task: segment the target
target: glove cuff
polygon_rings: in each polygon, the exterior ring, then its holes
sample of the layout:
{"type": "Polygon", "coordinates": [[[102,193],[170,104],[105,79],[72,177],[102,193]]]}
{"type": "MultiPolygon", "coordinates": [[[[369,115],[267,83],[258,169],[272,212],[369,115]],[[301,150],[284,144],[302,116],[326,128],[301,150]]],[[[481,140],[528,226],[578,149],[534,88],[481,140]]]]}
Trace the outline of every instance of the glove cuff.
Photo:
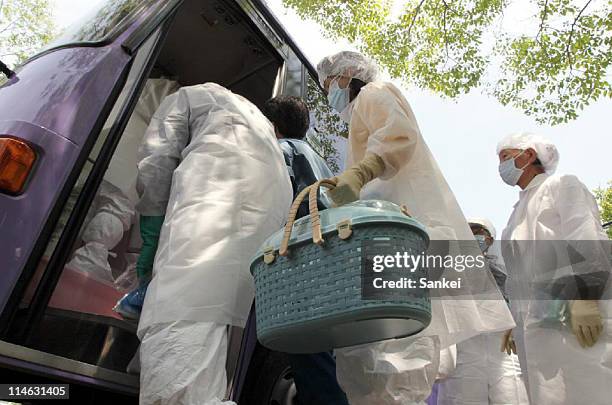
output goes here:
{"type": "Polygon", "coordinates": [[[385,165],[383,160],[378,155],[371,153],[367,153],[363,159],[348,170],[358,176],[362,186],[379,177],[383,173],[385,169],[385,165]]]}

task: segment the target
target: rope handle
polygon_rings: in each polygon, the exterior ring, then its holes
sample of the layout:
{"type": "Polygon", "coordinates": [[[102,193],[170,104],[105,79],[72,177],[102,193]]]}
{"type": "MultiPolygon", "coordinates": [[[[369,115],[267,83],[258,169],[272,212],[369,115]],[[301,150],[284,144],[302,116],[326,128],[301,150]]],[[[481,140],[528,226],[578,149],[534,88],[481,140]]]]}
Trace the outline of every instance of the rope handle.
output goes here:
{"type": "Polygon", "coordinates": [[[337,183],[335,178],[328,179],[323,179],[303,189],[298,195],[294,201],[290,209],[287,224],[285,225],[283,239],[279,251],[280,256],[288,256],[288,246],[296,216],[300,205],[306,196],[307,194],[309,197],[309,209],[311,222],[312,226],[313,242],[318,245],[321,245],[324,241],[322,237],[320,218],[317,201],[317,192],[320,187],[324,186],[331,189],[335,188],[337,183]]]}

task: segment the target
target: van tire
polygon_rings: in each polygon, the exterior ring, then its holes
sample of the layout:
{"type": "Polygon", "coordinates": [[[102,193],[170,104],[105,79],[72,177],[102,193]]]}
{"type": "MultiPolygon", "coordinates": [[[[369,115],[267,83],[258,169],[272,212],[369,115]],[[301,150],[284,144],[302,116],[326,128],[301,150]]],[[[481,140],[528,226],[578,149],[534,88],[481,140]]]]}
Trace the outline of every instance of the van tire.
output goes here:
{"type": "Polygon", "coordinates": [[[275,352],[268,349],[258,344],[249,367],[246,378],[245,384],[240,397],[239,405],[297,405],[296,398],[296,391],[293,376],[288,357],[285,353],[275,352]]]}

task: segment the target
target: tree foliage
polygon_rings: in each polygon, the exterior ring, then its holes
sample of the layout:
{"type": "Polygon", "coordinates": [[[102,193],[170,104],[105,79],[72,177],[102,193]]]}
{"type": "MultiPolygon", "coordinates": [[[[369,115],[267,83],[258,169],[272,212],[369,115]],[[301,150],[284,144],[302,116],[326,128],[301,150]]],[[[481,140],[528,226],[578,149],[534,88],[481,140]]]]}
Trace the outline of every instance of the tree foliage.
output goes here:
{"type": "Polygon", "coordinates": [[[541,123],[557,124],[575,119],[584,107],[601,98],[612,98],[610,79],[612,64],[612,3],[608,0],[539,0],[525,1],[522,6],[535,6],[539,11],[533,19],[533,31],[518,35],[502,31],[504,13],[510,5],[510,0],[406,0],[399,15],[392,14],[393,0],[283,0],[285,6],[292,8],[303,18],[311,19],[320,24],[330,38],[346,38],[386,68],[392,77],[448,97],[456,97],[482,85],[503,104],[518,107],[541,123]]]}
{"type": "Polygon", "coordinates": [[[336,174],[339,170],[339,157],[331,135],[335,135],[348,138],[348,127],[333,110],[329,105],[327,99],[314,80],[309,77],[307,84],[306,103],[311,113],[311,120],[313,124],[313,131],[310,131],[309,140],[312,145],[317,151],[327,162],[331,170],[336,174]]]}
{"type": "Polygon", "coordinates": [[[51,18],[51,8],[49,0],[0,0],[0,58],[10,66],[15,66],[33,54],[53,38],[55,28],[51,18]]]}
{"type": "MultiPolygon", "coordinates": [[[[595,196],[600,210],[601,218],[604,223],[612,222],[612,181],[609,181],[606,188],[601,187],[594,190],[595,196]]],[[[612,240],[612,225],[607,230],[608,237],[612,240]]]]}
{"type": "Polygon", "coordinates": [[[541,116],[553,125],[577,118],[579,111],[591,102],[603,97],[612,99],[612,85],[610,81],[610,71],[612,64],[612,3],[588,13],[593,4],[592,0],[586,0],[580,4],[567,0],[540,0],[539,28],[535,37],[523,36],[513,39],[504,39],[501,48],[506,60],[502,65],[503,78],[499,80],[499,86],[494,93],[503,104],[511,104],[520,108],[529,115],[541,116]]]}

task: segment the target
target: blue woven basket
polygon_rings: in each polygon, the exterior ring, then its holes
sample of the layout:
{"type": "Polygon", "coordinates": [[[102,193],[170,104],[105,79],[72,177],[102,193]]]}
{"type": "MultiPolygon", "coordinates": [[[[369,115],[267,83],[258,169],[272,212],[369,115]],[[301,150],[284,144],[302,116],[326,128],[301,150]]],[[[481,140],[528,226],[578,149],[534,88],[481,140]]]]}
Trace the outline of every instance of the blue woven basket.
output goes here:
{"type": "MultiPolygon", "coordinates": [[[[427,249],[429,240],[423,226],[409,216],[398,206],[389,202],[373,200],[357,202],[317,213],[316,204],[310,204],[311,214],[293,223],[295,212],[308,189],[294,201],[287,227],[267,240],[251,263],[256,289],[256,320],[258,340],[265,346],[274,350],[292,353],[314,353],[381,340],[403,337],[418,333],[429,324],[432,317],[428,290],[381,290],[388,295],[372,300],[362,299],[362,247],[364,241],[375,240],[383,241],[395,251],[417,254],[427,249]]],[[[310,191],[311,197],[319,186],[317,182],[310,191]]],[[[417,277],[417,273],[406,272],[406,277],[417,277]]]]}

